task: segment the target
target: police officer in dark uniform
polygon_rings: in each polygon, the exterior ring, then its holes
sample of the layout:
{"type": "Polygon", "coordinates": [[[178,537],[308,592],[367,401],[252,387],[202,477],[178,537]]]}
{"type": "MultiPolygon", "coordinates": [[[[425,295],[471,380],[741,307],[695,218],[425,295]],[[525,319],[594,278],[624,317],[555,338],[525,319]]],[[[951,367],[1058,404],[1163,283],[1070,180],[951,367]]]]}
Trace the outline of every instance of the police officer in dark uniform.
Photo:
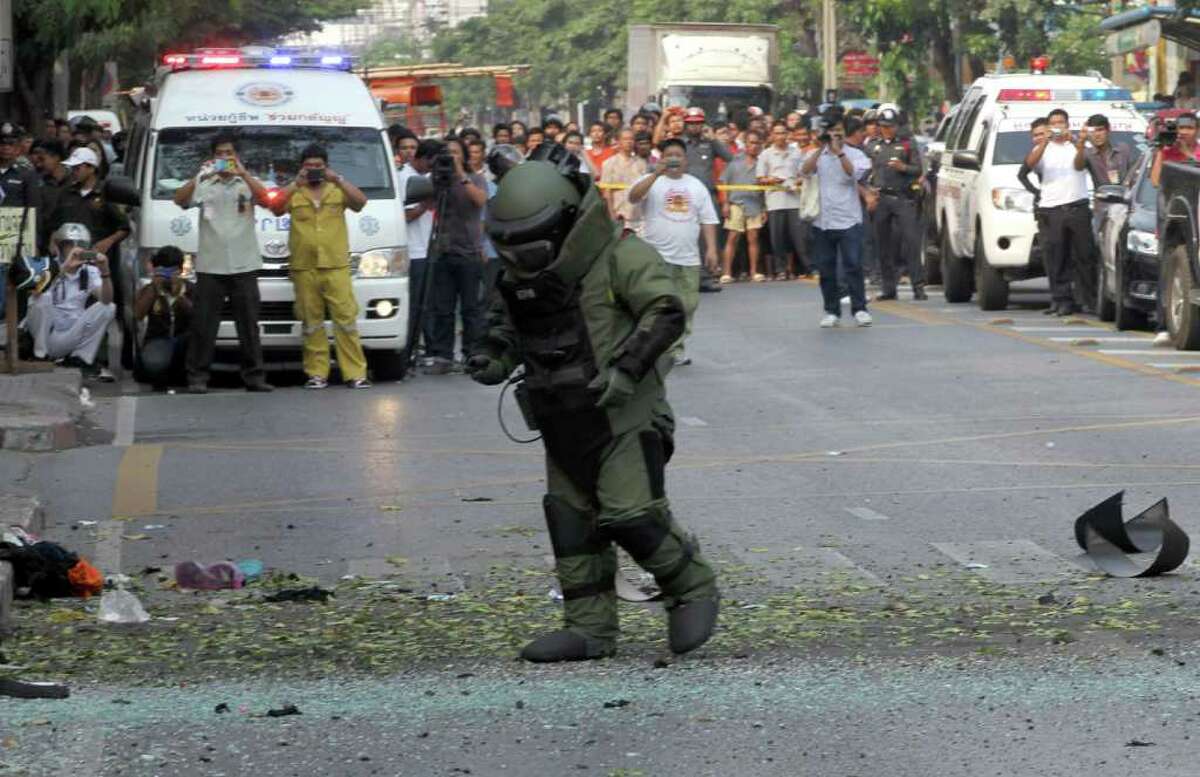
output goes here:
{"type": "MultiPolygon", "coordinates": [[[[715,160],[719,158],[727,162],[732,161],[733,155],[725,145],[714,139],[703,137],[706,126],[706,115],[702,107],[692,107],[687,109],[684,118],[684,134],[683,139],[686,146],[688,168],[686,172],[701,181],[708,189],[713,200],[715,209],[720,210],[717,200],[713,170],[715,160]]],[[[700,287],[701,292],[721,292],[721,287],[702,265],[700,287]]]]}
{"type": "Polygon", "coordinates": [[[880,197],[874,213],[875,232],[881,267],[882,292],[876,300],[895,300],[897,295],[897,261],[907,263],[915,300],[925,300],[923,265],[919,257],[919,228],[917,216],[916,187],[921,171],[919,152],[912,140],[897,137],[899,114],[892,108],[883,108],[879,113],[880,138],[873,158],[872,183],[878,189],[880,197]]]}
{"type": "Polygon", "coordinates": [[[4,192],[4,207],[26,207],[35,208],[39,205],[40,195],[40,183],[36,171],[21,159],[21,146],[24,134],[20,127],[6,122],[0,128],[0,185],[4,192]]]}

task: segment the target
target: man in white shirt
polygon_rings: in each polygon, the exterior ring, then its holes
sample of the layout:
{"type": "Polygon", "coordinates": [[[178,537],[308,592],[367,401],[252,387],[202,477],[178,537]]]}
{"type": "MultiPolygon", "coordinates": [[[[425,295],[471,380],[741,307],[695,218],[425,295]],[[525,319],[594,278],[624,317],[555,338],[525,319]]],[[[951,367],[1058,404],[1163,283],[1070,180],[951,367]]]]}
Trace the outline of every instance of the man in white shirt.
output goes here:
{"type": "MultiPolygon", "coordinates": [[[[410,265],[409,276],[410,301],[408,331],[413,331],[421,314],[420,301],[425,293],[427,261],[429,245],[433,230],[435,201],[431,199],[405,206],[407,246],[410,265]]],[[[440,150],[440,144],[433,140],[426,140],[419,143],[411,159],[399,172],[400,190],[406,192],[408,180],[414,176],[428,179],[435,158],[440,150]]],[[[421,333],[427,348],[432,339],[432,316],[428,309],[421,322],[421,333]]]]}
{"type": "Polygon", "coordinates": [[[89,231],[81,224],[65,224],[54,233],[51,241],[57,246],[61,268],[57,277],[40,293],[32,293],[23,327],[33,338],[35,358],[64,359],[64,366],[92,367],[109,324],[114,319],[116,310],[108,260],[105,255],[90,250],[91,241],[89,231]],[[89,297],[97,300],[89,306],[89,297]]]}
{"type": "Polygon", "coordinates": [[[819,214],[812,224],[811,239],[812,256],[820,276],[820,284],[824,305],[824,314],[820,322],[822,329],[838,326],[841,313],[841,294],[838,275],[838,260],[840,255],[851,302],[851,311],[859,327],[871,326],[872,318],[867,309],[862,263],[862,252],[865,233],[858,183],[871,167],[870,159],[861,151],[845,143],[844,128],[840,122],[822,132],[820,148],[808,156],[800,170],[803,176],[816,175],[820,202],[819,214]]]}
{"type": "Polygon", "coordinates": [[[658,251],[671,268],[687,317],[685,334],[672,348],[675,365],[687,365],[691,361],[684,353],[684,340],[691,334],[693,317],[699,301],[700,264],[699,239],[702,232],[705,243],[705,263],[713,273],[719,265],[716,227],[719,220],[707,187],[698,178],[687,174],[687,147],[681,139],[671,138],[660,144],[661,157],[653,172],[638,180],[629,191],[628,203],[642,206],[643,230],[642,238],[658,251]]]}
{"type": "Polygon", "coordinates": [[[1089,307],[1096,298],[1096,273],[1091,226],[1085,132],[1072,139],[1067,111],[1055,108],[1048,116],[1049,132],[1032,148],[1025,161],[1026,166],[1040,175],[1041,185],[1038,211],[1041,219],[1042,255],[1052,294],[1052,309],[1060,316],[1072,315],[1078,308],[1075,297],[1079,297],[1084,308],[1089,307]]]}
{"type": "Polygon", "coordinates": [[[784,187],[783,191],[770,191],[766,193],[767,220],[773,265],[768,270],[768,275],[778,280],[786,280],[789,275],[789,252],[795,255],[794,271],[798,276],[810,275],[807,246],[808,242],[808,226],[799,218],[800,198],[798,187],[800,181],[798,174],[804,157],[803,153],[789,146],[789,134],[784,122],[776,122],[771,131],[771,146],[763,150],[757,161],[758,184],[784,187]]]}

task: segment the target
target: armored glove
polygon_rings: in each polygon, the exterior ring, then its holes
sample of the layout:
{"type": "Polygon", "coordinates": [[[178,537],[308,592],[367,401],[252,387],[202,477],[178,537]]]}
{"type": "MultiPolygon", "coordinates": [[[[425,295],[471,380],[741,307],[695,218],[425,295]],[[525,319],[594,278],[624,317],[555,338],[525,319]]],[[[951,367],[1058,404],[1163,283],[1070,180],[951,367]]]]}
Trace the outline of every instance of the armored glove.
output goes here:
{"type": "MultiPolygon", "coordinates": [[[[612,367],[604,378],[603,390],[595,405],[599,408],[617,408],[626,404],[634,396],[636,385],[634,378],[622,369],[612,367]]],[[[598,383],[602,379],[598,376],[594,384],[598,383]]]]}
{"type": "Polygon", "coordinates": [[[478,383],[485,385],[497,385],[503,382],[508,378],[509,372],[501,361],[482,354],[475,354],[470,357],[466,363],[466,369],[470,377],[478,383]]]}

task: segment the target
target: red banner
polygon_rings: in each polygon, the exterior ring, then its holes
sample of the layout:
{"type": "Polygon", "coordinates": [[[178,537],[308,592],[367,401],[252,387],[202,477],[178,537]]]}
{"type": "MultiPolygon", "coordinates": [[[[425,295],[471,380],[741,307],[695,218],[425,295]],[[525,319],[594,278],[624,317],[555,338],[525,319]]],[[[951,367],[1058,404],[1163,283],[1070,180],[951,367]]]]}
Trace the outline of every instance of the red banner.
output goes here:
{"type": "Polygon", "coordinates": [[[511,108],[515,106],[515,98],[512,77],[508,75],[496,75],[494,79],[496,95],[495,100],[496,107],[507,108],[511,108]]]}

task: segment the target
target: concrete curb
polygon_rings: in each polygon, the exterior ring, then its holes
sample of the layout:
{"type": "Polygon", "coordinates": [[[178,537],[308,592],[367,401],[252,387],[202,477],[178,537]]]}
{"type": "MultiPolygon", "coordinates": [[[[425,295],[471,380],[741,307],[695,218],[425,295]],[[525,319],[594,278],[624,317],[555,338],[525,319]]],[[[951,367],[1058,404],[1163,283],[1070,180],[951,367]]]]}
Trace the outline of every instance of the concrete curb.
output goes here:
{"type": "MultiPolygon", "coordinates": [[[[0,494],[0,531],[14,525],[39,536],[44,527],[45,517],[41,504],[37,497],[6,494],[0,494]]],[[[0,562],[0,639],[10,633],[12,609],[14,594],[14,569],[8,562],[0,562]]]]}
{"type": "Polygon", "coordinates": [[[82,377],[78,370],[56,369],[50,372],[32,373],[0,378],[0,449],[25,452],[46,452],[76,447],[79,443],[78,427],[85,413],[79,399],[82,377]]]}

